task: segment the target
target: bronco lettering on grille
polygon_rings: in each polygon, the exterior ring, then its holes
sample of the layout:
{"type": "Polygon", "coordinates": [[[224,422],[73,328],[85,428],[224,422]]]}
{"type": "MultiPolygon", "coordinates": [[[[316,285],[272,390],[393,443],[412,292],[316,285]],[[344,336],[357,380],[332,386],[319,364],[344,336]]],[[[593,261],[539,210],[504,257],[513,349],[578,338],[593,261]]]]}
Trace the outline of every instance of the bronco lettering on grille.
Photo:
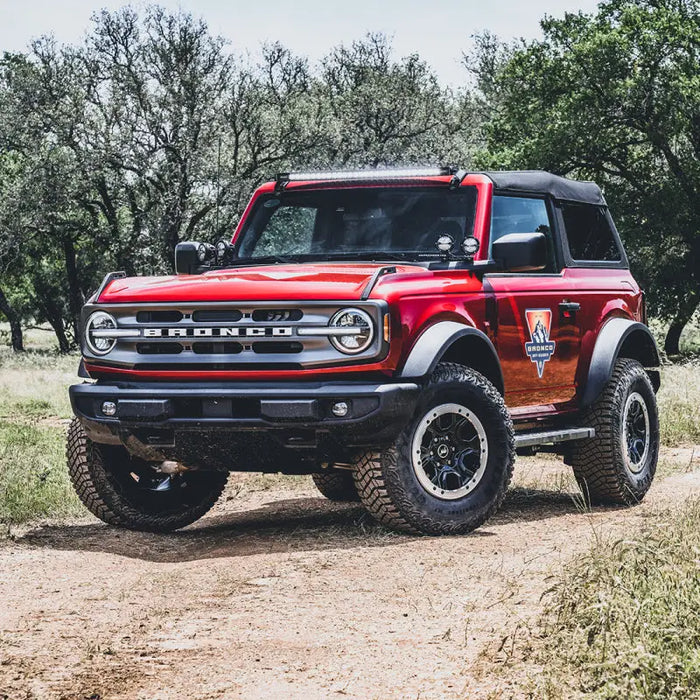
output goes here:
{"type": "Polygon", "coordinates": [[[195,327],[191,328],[147,328],[143,329],[143,336],[152,338],[171,337],[291,337],[293,333],[292,327],[255,327],[251,328],[241,327],[217,327],[213,328],[201,327],[195,327]]]}

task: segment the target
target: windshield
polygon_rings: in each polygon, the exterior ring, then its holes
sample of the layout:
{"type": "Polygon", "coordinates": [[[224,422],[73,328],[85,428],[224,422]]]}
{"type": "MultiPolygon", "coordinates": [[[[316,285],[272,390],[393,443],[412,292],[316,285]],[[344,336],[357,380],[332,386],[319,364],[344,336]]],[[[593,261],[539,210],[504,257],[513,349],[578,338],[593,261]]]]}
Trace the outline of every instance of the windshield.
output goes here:
{"type": "Polygon", "coordinates": [[[462,187],[457,190],[430,188],[387,188],[328,189],[299,192],[291,191],[265,195],[259,199],[235,243],[236,256],[239,260],[278,259],[282,261],[296,261],[314,259],[389,259],[434,259],[440,255],[435,246],[439,236],[450,235],[455,241],[455,251],[466,235],[472,235],[476,200],[476,187],[462,187]]]}

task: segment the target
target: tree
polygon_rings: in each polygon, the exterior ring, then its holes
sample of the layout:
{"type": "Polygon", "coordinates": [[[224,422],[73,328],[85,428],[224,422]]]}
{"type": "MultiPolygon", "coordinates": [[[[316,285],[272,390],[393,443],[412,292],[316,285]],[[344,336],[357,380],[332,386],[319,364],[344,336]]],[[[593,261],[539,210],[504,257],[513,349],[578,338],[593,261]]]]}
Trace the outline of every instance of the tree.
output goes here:
{"type": "Polygon", "coordinates": [[[612,203],[634,267],[649,293],[650,310],[670,322],[665,344],[667,353],[677,353],[680,333],[700,304],[700,6],[697,0],[609,0],[600,4],[596,15],[568,14],[562,19],[546,18],[542,23],[544,39],[514,49],[491,83],[497,100],[488,129],[489,154],[481,154],[484,166],[538,168],[599,180],[612,203]]]}
{"type": "Polygon", "coordinates": [[[174,248],[180,240],[230,237],[253,188],[277,172],[295,168],[447,162],[464,163],[473,146],[469,98],[442,89],[430,69],[415,55],[396,60],[388,39],[378,34],[332,51],[317,69],[279,44],[264,45],[257,62],[232,54],[223,38],[212,36],[203,21],[183,12],[169,13],[156,5],[139,12],[127,7],[115,12],[101,11],[93,17],[93,28],[79,45],[61,45],[46,37],[34,42],[26,54],[6,54],[0,61],[0,311],[11,323],[15,348],[21,348],[21,321],[50,322],[62,352],[80,342],[80,309],[105,273],[116,268],[134,274],[161,274],[171,271],[174,248]]]}
{"type": "Polygon", "coordinates": [[[307,153],[318,142],[318,134],[312,131],[313,119],[299,108],[299,102],[308,97],[308,67],[277,44],[264,49],[260,65],[252,65],[226,51],[226,41],[210,35],[205,23],[184,12],[171,14],[154,5],[141,17],[130,7],[114,13],[103,11],[94,18],[95,26],[84,46],[72,52],[80,58],[88,113],[82,125],[80,146],[95,190],[91,201],[110,230],[119,267],[130,273],[161,273],[170,269],[175,246],[182,238],[228,236],[251,187],[262,179],[266,169],[307,153]]]}
{"type": "Polygon", "coordinates": [[[4,278],[24,282],[26,289],[24,311],[40,322],[48,321],[54,329],[62,351],[67,351],[79,337],[79,315],[87,291],[88,281],[83,270],[98,252],[85,244],[85,239],[94,233],[93,223],[80,203],[88,185],[79,166],[72,143],[76,127],[83,115],[74,77],[68,66],[56,59],[55,47],[48,41],[35,44],[36,63],[20,55],[6,55],[0,65],[0,103],[3,119],[0,123],[0,142],[4,155],[0,168],[4,176],[0,180],[0,260],[4,260],[4,278]],[[88,255],[78,256],[82,246],[88,255]]]}
{"type": "Polygon", "coordinates": [[[397,61],[393,58],[391,44],[383,34],[369,34],[362,40],[335,49],[322,61],[322,70],[317,85],[328,110],[325,153],[327,164],[338,166],[417,164],[451,161],[459,157],[458,136],[461,127],[452,94],[440,86],[435,75],[416,53],[397,61]]]}

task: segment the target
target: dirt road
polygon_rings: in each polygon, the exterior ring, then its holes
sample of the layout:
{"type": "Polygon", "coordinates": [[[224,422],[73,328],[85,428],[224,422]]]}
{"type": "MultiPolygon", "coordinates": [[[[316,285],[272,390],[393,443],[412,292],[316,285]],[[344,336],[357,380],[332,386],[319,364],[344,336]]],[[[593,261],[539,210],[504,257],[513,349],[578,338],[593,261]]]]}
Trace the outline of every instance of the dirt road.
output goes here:
{"type": "Polygon", "coordinates": [[[664,462],[679,472],[658,480],[642,506],[582,513],[568,492],[568,474],[554,461],[522,460],[516,468],[516,484],[499,515],[473,535],[451,538],[419,538],[390,534],[374,525],[357,506],[331,504],[318,496],[308,480],[257,492],[252,477],[234,477],[226,500],[197,525],[168,537],[117,531],[91,519],[32,528],[0,544],[0,697],[27,698],[326,698],[330,697],[403,698],[485,697],[498,690],[498,679],[491,676],[480,655],[537,616],[549,574],[590,543],[593,532],[633,532],[657,509],[700,491],[700,449],[665,452],[664,462]]]}

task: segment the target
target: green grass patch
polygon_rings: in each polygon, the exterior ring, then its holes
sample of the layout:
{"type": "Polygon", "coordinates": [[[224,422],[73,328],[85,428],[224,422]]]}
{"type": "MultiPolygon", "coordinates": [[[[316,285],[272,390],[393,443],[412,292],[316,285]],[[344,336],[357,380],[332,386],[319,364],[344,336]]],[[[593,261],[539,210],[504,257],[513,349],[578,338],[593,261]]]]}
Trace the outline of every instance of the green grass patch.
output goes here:
{"type": "Polygon", "coordinates": [[[35,423],[36,419],[47,418],[65,419],[72,416],[68,396],[68,388],[70,384],[78,382],[77,371],[79,360],[77,355],[62,356],[44,352],[31,352],[15,355],[8,350],[0,348],[0,419],[21,423],[35,423]]]}
{"type": "Polygon", "coordinates": [[[31,418],[42,418],[54,415],[54,407],[50,401],[43,399],[27,399],[29,400],[19,401],[14,404],[15,410],[21,415],[31,418]]]}
{"type": "Polygon", "coordinates": [[[74,493],[69,481],[65,457],[65,426],[61,424],[72,415],[68,398],[68,386],[77,381],[76,372],[79,359],[76,355],[63,356],[47,351],[38,351],[15,355],[6,349],[0,349],[0,522],[8,526],[44,517],[57,518],[85,513],[74,493]]]}
{"type": "Polygon", "coordinates": [[[579,694],[599,699],[695,698],[700,687],[700,502],[693,501],[677,512],[660,514],[638,538],[597,542],[588,554],[576,559],[559,578],[551,590],[539,634],[533,638],[526,659],[538,671],[529,675],[526,692],[534,697],[563,698],[579,694]]]}
{"type": "Polygon", "coordinates": [[[700,443],[700,361],[689,361],[681,364],[663,367],[661,378],[662,382],[658,397],[660,420],[660,435],[662,444],[668,446],[700,443]]]}
{"type": "Polygon", "coordinates": [[[32,426],[0,421],[0,522],[8,526],[43,517],[61,517],[81,514],[83,510],[70,484],[65,459],[65,432],[62,428],[32,426]]]}
{"type": "MultiPolygon", "coordinates": [[[[53,354],[58,354],[59,350],[58,342],[53,330],[49,324],[44,324],[23,329],[24,348],[30,352],[35,351],[49,352],[53,354]]],[[[11,333],[9,323],[0,320],[0,351],[4,347],[11,353],[11,333]]]]}

